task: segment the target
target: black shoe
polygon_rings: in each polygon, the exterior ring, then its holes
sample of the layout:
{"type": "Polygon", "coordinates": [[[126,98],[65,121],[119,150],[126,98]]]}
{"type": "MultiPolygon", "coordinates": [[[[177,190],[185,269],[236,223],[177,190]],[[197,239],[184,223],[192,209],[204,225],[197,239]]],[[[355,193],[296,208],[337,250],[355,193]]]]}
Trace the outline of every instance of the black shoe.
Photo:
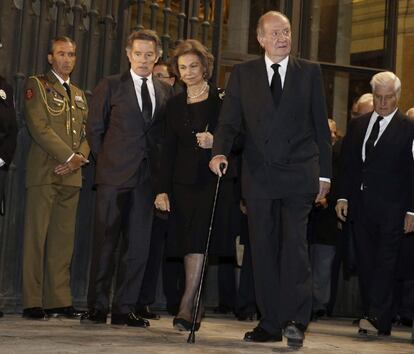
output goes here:
{"type": "Polygon", "coordinates": [[[284,331],[284,335],[287,339],[287,344],[289,347],[293,347],[298,348],[303,346],[303,341],[305,337],[304,333],[306,329],[304,325],[291,321],[286,324],[284,331]]]}
{"type": "Polygon", "coordinates": [[[361,336],[367,336],[368,334],[367,330],[359,328],[358,331],[358,335],[361,336]]]}
{"type": "Polygon", "coordinates": [[[378,331],[378,327],[377,318],[365,317],[359,320],[359,328],[367,331],[368,332],[376,332],[378,331]]]}
{"type": "Polygon", "coordinates": [[[377,334],[379,338],[380,337],[387,337],[391,335],[391,331],[389,330],[378,330],[377,334]]]}
{"type": "Polygon", "coordinates": [[[239,312],[236,317],[238,321],[253,321],[254,319],[254,315],[256,314],[249,312],[239,312]]]}
{"type": "Polygon", "coordinates": [[[45,310],[46,314],[50,317],[56,318],[60,317],[64,317],[70,319],[78,319],[83,315],[85,314],[85,311],[80,311],[76,309],[72,306],[67,306],[69,307],[64,307],[48,309],[45,310]]]}
{"type": "MultiPolygon", "coordinates": [[[[192,327],[192,322],[186,320],[182,318],[178,318],[176,316],[173,320],[173,327],[178,330],[181,331],[191,331],[192,327]]],[[[200,322],[199,322],[195,324],[195,331],[198,331],[200,327],[200,322]]]]}
{"type": "Polygon", "coordinates": [[[4,316],[3,312],[1,310],[0,313],[0,318],[4,316]]]}
{"type": "Polygon", "coordinates": [[[243,306],[238,310],[236,314],[236,318],[240,321],[253,321],[255,316],[256,312],[255,306],[243,306]]]}
{"type": "Polygon", "coordinates": [[[112,313],[111,318],[111,324],[114,325],[121,325],[135,327],[140,327],[144,328],[150,326],[150,322],[147,320],[141,317],[133,312],[131,312],[127,314],[116,314],[112,313]]]}
{"type": "Polygon", "coordinates": [[[179,304],[168,304],[167,302],[167,310],[168,314],[173,315],[171,316],[176,316],[178,314],[179,310],[179,304]]]}
{"type": "Polygon", "coordinates": [[[148,305],[146,306],[137,306],[136,309],[135,314],[143,318],[148,319],[158,320],[160,319],[160,315],[151,311],[150,307],[148,305]]]}
{"type": "Polygon", "coordinates": [[[48,320],[48,316],[43,309],[44,308],[38,307],[34,307],[30,308],[25,308],[23,311],[23,318],[34,320],[48,320]]]}
{"type": "Polygon", "coordinates": [[[272,334],[268,332],[264,329],[259,326],[258,326],[253,329],[253,331],[246,332],[244,337],[244,341],[253,342],[275,342],[282,341],[282,333],[281,329],[277,334],[272,334]]]}
{"type": "Polygon", "coordinates": [[[106,324],[107,318],[107,313],[103,311],[96,309],[91,309],[82,315],[81,314],[80,320],[81,324],[106,324]]]}
{"type": "Polygon", "coordinates": [[[312,312],[311,319],[311,321],[316,321],[320,319],[320,318],[325,316],[326,315],[326,311],[322,309],[312,312]]]}
{"type": "Polygon", "coordinates": [[[230,306],[226,305],[220,305],[216,307],[215,307],[213,311],[217,314],[225,314],[232,313],[233,311],[233,310],[230,306]]]}

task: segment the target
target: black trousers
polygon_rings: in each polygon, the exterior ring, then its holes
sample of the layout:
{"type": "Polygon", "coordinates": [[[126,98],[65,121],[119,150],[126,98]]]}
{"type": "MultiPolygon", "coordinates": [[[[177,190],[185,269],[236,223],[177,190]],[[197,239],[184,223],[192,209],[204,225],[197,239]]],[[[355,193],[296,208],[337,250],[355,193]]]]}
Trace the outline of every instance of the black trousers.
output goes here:
{"type": "Polygon", "coordinates": [[[405,212],[400,205],[394,205],[390,203],[385,203],[379,196],[372,193],[362,192],[351,206],[357,256],[357,265],[363,309],[364,314],[378,318],[379,330],[387,331],[391,330],[392,318],[393,291],[395,282],[395,275],[400,243],[402,238],[405,212]]]}
{"type": "Polygon", "coordinates": [[[249,230],[257,304],[262,316],[258,325],[270,333],[274,333],[281,329],[287,321],[294,321],[307,326],[310,318],[312,303],[312,283],[307,238],[307,231],[308,217],[315,194],[301,195],[280,199],[256,199],[250,198],[246,200],[247,204],[249,230]]]}
{"type": "Polygon", "coordinates": [[[93,247],[88,294],[88,307],[108,312],[109,308],[111,284],[115,268],[115,252],[119,243],[119,257],[116,280],[112,305],[112,313],[124,314],[134,311],[141,287],[147,261],[150,243],[154,198],[150,182],[147,180],[130,187],[120,187],[104,185],[98,185],[96,196],[95,225],[93,243],[93,247]]]}
{"type": "Polygon", "coordinates": [[[137,308],[153,304],[155,300],[159,274],[163,257],[166,236],[168,229],[168,219],[163,219],[155,215],[153,219],[151,238],[149,254],[138,300],[137,301],[137,308]]]}

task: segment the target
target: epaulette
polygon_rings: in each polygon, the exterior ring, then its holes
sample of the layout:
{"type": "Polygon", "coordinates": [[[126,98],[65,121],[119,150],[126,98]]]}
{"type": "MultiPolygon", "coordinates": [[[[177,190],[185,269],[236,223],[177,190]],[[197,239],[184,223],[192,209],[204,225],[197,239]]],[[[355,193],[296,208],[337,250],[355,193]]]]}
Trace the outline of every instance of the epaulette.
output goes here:
{"type": "Polygon", "coordinates": [[[217,88],[219,98],[222,100],[224,99],[225,95],[225,89],[221,88],[217,88]]]}

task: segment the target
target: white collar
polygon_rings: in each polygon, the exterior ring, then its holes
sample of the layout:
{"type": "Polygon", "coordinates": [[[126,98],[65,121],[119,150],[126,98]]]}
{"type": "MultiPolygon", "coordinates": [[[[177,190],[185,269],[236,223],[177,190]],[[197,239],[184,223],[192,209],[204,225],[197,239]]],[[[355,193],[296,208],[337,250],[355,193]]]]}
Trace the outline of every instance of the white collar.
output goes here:
{"type": "Polygon", "coordinates": [[[145,78],[147,79],[148,83],[151,83],[152,85],[152,73],[148,76],[147,77],[143,77],[138,75],[131,69],[130,70],[131,75],[133,79],[133,80],[139,82],[140,84],[142,83],[142,79],[145,78]]]}
{"type": "Polygon", "coordinates": [[[70,85],[70,79],[69,77],[67,81],[64,81],[53,69],[51,70],[52,72],[63,86],[63,83],[68,83],[66,84],[70,85]]]}
{"type": "MultiPolygon", "coordinates": [[[[289,59],[289,56],[287,56],[279,62],[276,64],[279,64],[281,69],[285,72],[286,72],[289,59]]],[[[271,66],[272,65],[275,63],[265,54],[265,59],[266,67],[271,70],[273,70],[271,66]]]]}

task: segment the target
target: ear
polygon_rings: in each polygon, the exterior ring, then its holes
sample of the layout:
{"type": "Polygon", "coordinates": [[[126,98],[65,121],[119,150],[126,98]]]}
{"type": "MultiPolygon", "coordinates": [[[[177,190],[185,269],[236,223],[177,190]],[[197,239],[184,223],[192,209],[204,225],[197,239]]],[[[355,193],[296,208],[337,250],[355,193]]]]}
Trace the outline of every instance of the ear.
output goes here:
{"type": "Polygon", "coordinates": [[[258,34],[257,36],[257,40],[262,48],[264,48],[264,38],[258,34]]]}
{"type": "Polygon", "coordinates": [[[53,57],[52,54],[48,54],[47,58],[50,65],[51,63],[52,65],[52,61],[53,57]]]}

